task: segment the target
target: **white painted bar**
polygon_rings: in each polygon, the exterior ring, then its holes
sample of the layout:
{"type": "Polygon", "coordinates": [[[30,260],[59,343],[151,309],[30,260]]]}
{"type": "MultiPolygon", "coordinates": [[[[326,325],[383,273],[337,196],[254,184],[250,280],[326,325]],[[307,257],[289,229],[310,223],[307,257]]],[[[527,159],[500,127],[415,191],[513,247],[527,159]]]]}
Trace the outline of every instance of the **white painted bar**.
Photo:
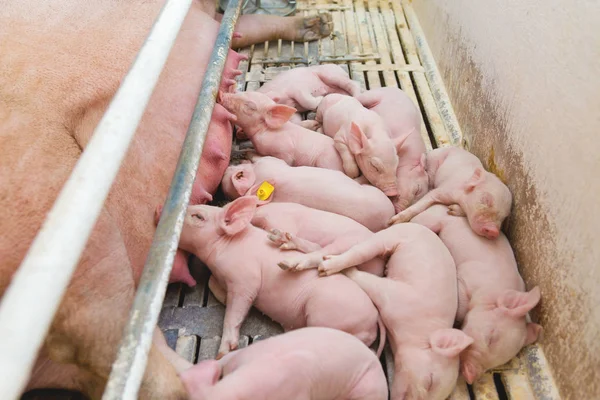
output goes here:
{"type": "Polygon", "coordinates": [[[163,8],[131,68],[122,83],[68,180],[63,187],[45,222],[16,273],[0,304],[0,391],[3,399],[18,399],[28,380],[35,359],[82,253],[139,123],[185,17],[193,0],[168,0],[163,8]]]}

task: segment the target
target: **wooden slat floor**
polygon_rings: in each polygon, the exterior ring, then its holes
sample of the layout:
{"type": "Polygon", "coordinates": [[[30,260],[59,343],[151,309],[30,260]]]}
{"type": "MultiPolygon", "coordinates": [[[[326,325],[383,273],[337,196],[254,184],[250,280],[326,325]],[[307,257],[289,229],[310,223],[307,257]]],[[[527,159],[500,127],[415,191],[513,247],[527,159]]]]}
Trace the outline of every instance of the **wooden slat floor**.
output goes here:
{"type": "MultiPolygon", "coordinates": [[[[245,73],[238,78],[238,91],[255,90],[282,71],[292,68],[327,63],[336,63],[348,71],[352,79],[357,81],[366,89],[389,86],[402,88],[420,109],[423,117],[422,134],[428,149],[452,145],[463,145],[462,138],[454,134],[449,134],[435,100],[436,88],[430,86],[419,56],[415,40],[407,19],[409,9],[398,0],[298,0],[297,12],[307,15],[322,12],[331,12],[334,24],[334,33],[328,38],[309,43],[274,41],[238,50],[250,57],[239,66],[245,73]]],[[[224,306],[215,299],[208,288],[209,271],[198,260],[192,259],[191,271],[198,283],[194,289],[180,284],[169,285],[158,324],[171,347],[193,363],[216,357],[222,329],[224,306]]],[[[468,386],[461,379],[450,398],[454,400],[536,399],[534,387],[545,384],[538,374],[544,367],[544,357],[537,346],[530,346],[508,364],[488,373],[476,385],[468,386]]],[[[279,326],[253,308],[241,329],[240,348],[255,342],[283,332],[279,326]]],[[[381,360],[388,377],[393,375],[393,362],[387,345],[381,360]]],[[[80,399],[62,394],[49,395],[38,392],[23,398],[30,399],[80,399]]],[[[234,149],[244,145],[235,142],[234,149]]]]}

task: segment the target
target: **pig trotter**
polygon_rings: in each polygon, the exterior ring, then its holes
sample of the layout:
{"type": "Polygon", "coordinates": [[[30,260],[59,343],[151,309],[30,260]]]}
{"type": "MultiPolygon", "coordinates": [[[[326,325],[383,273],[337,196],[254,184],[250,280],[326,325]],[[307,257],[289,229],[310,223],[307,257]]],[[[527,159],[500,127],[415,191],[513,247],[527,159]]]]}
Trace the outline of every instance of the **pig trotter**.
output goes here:
{"type": "Polygon", "coordinates": [[[339,262],[341,257],[334,255],[328,255],[323,257],[323,260],[318,267],[319,276],[322,277],[330,276],[344,270],[348,267],[339,262]]]}
{"type": "Polygon", "coordinates": [[[334,146],[342,158],[343,168],[346,175],[351,178],[356,178],[360,175],[360,171],[354,157],[348,148],[346,144],[341,141],[334,139],[334,146]]]}
{"type": "Polygon", "coordinates": [[[218,353],[216,357],[216,361],[220,359],[231,351],[236,350],[238,346],[238,340],[234,338],[236,337],[231,337],[225,338],[227,337],[223,336],[218,353]]]}
{"type": "Polygon", "coordinates": [[[305,128],[310,130],[317,131],[321,126],[322,125],[318,122],[314,120],[305,120],[298,123],[297,124],[305,128]]]}
{"type": "Polygon", "coordinates": [[[291,268],[291,264],[286,261],[281,261],[283,262],[279,262],[278,265],[282,270],[286,271],[290,269],[291,268]]]}
{"type": "Polygon", "coordinates": [[[411,218],[411,215],[403,211],[402,211],[391,218],[388,223],[389,226],[400,223],[409,222],[411,218]]]}
{"type": "Polygon", "coordinates": [[[466,217],[466,215],[464,211],[459,204],[453,204],[448,206],[448,215],[450,215],[462,217],[466,217]]]}
{"type": "Polygon", "coordinates": [[[298,272],[309,269],[319,268],[321,264],[321,257],[313,256],[307,256],[300,259],[284,261],[278,263],[279,267],[284,270],[289,271],[298,272]]]}
{"type": "Polygon", "coordinates": [[[282,250],[295,250],[296,246],[294,242],[291,234],[287,232],[283,232],[277,229],[272,229],[270,234],[268,236],[269,240],[274,243],[282,250]]]}
{"type": "Polygon", "coordinates": [[[330,13],[321,13],[320,15],[314,16],[303,17],[298,20],[296,27],[295,41],[313,41],[330,35],[332,31],[333,27],[332,17],[330,13]]]}

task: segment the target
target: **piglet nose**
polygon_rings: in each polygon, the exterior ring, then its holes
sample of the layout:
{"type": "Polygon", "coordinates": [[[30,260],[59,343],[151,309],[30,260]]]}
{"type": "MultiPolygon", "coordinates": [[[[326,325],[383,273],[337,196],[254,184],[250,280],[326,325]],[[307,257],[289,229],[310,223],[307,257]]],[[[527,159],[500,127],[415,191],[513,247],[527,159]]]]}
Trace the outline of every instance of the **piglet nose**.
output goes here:
{"type": "Polygon", "coordinates": [[[383,190],[384,194],[389,197],[397,196],[398,195],[398,191],[396,186],[389,186],[383,190]]]}
{"type": "Polygon", "coordinates": [[[484,236],[488,239],[496,239],[499,235],[499,231],[497,227],[493,226],[487,226],[482,228],[482,232],[484,236]]]}

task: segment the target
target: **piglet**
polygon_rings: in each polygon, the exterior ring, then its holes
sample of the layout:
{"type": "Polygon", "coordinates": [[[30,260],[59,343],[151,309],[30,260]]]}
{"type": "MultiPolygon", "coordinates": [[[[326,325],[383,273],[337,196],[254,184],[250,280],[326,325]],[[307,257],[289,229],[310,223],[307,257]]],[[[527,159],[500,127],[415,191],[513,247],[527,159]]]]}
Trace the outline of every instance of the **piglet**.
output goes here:
{"type": "Polygon", "coordinates": [[[327,328],[312,327],[300,329],[257,342],[245,348],[229,353],[219,361],[211,360],[202,362],[182,373],[181,378],[190,396],[190,400],[270,400],[315,399],[332,400],[336,399],[353,400],[387,400],[387,385],[381,365],[376,356],[356,338],[344,332],[327,328]]]}
{"type": "MultiPolygon", "coordinates": [[[[298,271],[311,268],[316,268],[320,265],[323,255],[342,253],[354,245],[370,238],[373,234],[369,229],[352,219],[345,216],[304,206],[300,204],[290,203],[269,203],[258,208],[251,222],[254,225],[270,232],[269,239],[282,250],[295,250],[308,254],[297,259],[288,260],[283,268],[298,271]]],[[[385,265],[383,259],[375,258],[359,266],[361,270],[381,276],[385,265]]]]}
{"type": "Polygon", "coordinates": [[[389,133],[392,139],[405,138],[401,146],[397,148],[399,160],[398,168],[396,174],[399,195],[393,201],[396,212],[400,212],[424,196],[429,189],[429,179],[425,167],[425,156],[426,148],[421,135],[421,114],[413,102],[401,89],[394,87],[383,87],[369,90],[355,97],[364,107],[377,113],[383,120],[388,128],[389,133]]]}
{"type": "Polygon", "coordinates": [[[322,65],[291,69],[281,73],[272,80],[265,83],[258,91],[267,95],[277,103],[287,105],[295,108],[301,112],[315,110],[324,96],[331,93],[341,93],[353,96],[361,92],[360,85],[356,82],[350,79],[348,75],[340,66],[333,64],[322,65]]]}
{"type": "Polygon", "coordinates": [[[474,340],[461,331],[452,328],[457,308],[457,292],[455,264],[448,250],[439,238],[427,228],[413,223],[407,223],[394,226],[377,233],[367,240],[338,255],[328,256],[319,269],[325,276],[365,262],[377,256],[388,256],[386,279],[351,268],[343,272],[356,282],[369,296],[378,309],[387,329],[395,366],[391,392],[391,400],[442,400],[447,398],[455,386],[459,369],[459,354],[474,340]]]}
{"type": "Polygon", "coordinates": [[[525,292],[525,285],[518,271],[512,249],[506,237],[501,232],[496,240],[490,241],[474,233],[465,218],[449,215],[447,206],[435,205],[411,220],[416,223],[422,224],[438,234],[451,253],[456,263],[458,276],[459,304],[456,321],[462,322],[462,330],[475,341],[461,356],[461,367],[462,373],[468,383],[474,383],[485,371],[504,364],[514,357],[523,347],[536,341],[543,329],[540,325],[526,321],[527,313],[540,301],[540,292],[538,287],[525,292]]]}
{"type": "Polygon", "coordinates": [[[274,187],[274,191],[262,202],[292,202],[302,204],[306,206],[346,216],[362,224],[372,231],[377,231],[384,228],[387,222],[394,212],[392,202],[379,190],[372,186],[358,183],[346,176],[342,172],[312,167],[290,167],[283,161],[273,157],[253,157],[251,163],[246,162],[235,166],[231,166],[226,170],[222,182],[222,190],[228,198],[234,199],[247,194],[255,195],[262,183],[266,181],[274,187]]]}
{"type": "Polygon", "coordinates": [[[317,109],[316,120],[322,124],[323,133],[333,138],[337,149],[342,159],[344,170],[348,176],[356,178],[361,172],[369,182],[381,190],[388,196],[397,196],[396,170],[399,162],[397,152],[407,136],[391,139],[389,131],[383,120],[378,114],[363,107],[359,101],[355,98],[338,94],[332,94],[325,97],[317,109]]]}
{"type": "Polygon", "coordinates": [[[470,225],[474,232],[489,239],[495,239],[499,236],[502,223],[509,214],[512,203],[512,195],[509,189],[492,173],[486,171],[477,157],[464,149],[453,147],[437,148],[428,153],[426,159],[426,168],[429,175],[430,185],[434,188],[417,202],[392,218],[390,224],[408,221],[434,204],[438,203],[450,206],[450,212],[454,215],[466,215],[470,225]]]}
{"type": "Polygon", "coordinates": [[[281,159],[291,166],[311,166],[343,171],[342,162],[331,138],[288,121],[295,113],[296,109],[283,104],[277,104],[264,94],[257,92],[244,92],[233,94],[220,92],[220,102],[225,108],[236,116],[236,124],[242,128],[244,133],[251,141],[257,153],[264,156],[273,156],[281,159]]]}
{"type": "Polygon", "coordinates": [[[371,344],[377,336],[378,314],[370,299],[355,283],[343,276],[332,277],[326,281],[319,278],[316,270],[309,270],[294,274],[287,273],[276,267],[281,257],[282,251],[270,244],[265,231],[250,224],[258,201],[255,196],[244,196],[228,204],[223,208],[204,205],[188,206],[178,247],[195,255],[210,269],[217,284],[225,290],[226,304],[222,338],[219,350],[220,357],[237,347],[241,325],[253,304],[260,310],[288,330],[309,326],[323,326],[342,330],[355,335],[367,345],[371,344]]]}

